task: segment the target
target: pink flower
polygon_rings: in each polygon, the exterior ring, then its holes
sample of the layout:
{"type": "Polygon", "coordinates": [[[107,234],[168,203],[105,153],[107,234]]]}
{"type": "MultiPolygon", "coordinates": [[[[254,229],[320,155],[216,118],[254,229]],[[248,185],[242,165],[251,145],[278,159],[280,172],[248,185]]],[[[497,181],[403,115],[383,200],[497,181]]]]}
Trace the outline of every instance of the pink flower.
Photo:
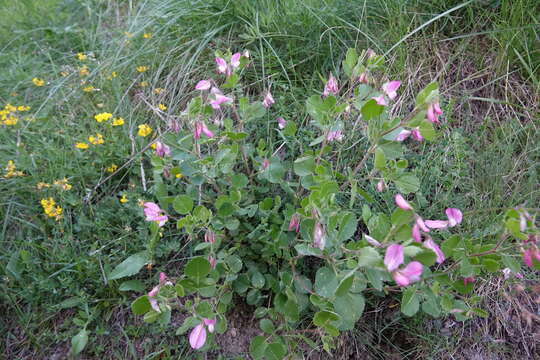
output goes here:
{"type": "Polygon", "coordinates": [[[160,227],[164,225],[168,218],[164,211],[156,204],[152,202],[145,202],[144,205],[144,212],[147,221],[156,221],[160,227]]]}
{"type": "Polygon", "coordinates": [[[211,87],[211,82],[208,80],[202,80],[198,82],[195,87],[196,90],[201,90],[201,91],[210,89],[211,87]]]}
{"type": "Polygon", "coordinates": [[[509,268],[506,268],[502,270],[503,274],[504,274],[504,278],[507,279],[513,274],[516,278],[521,279],[523,279],[523,275],[520,273],[519,272],[515,273],[509,268]]]}
{"type": "Polygon", "coordinates": [[[439,247],[432,239],[428,237],[428,239],[424,241],[423,246],[431,250],[436,253],[437,258],[436,262],[440,265],[443,261],[444,263],[445,258],[444,254],[439,247]]]}
{"type": "Polygon", "coordinates": [[[423,219],[419,216],[417,216],[416,221],[416,223],[422,231],[427,232],[429,232],[430,231],[428,227],[425,224],[423,219]]]}
{"type": "Polygon", "coordinates": [[[156,297],[159,291],[160,286],[156,286],[147,294],[148,298],[148,300],[153,310],[159,313],[161,313],[161,309],[159,307],[156,297]]]}
{"type": "Polygon", "coordinates": [[[322,226],[319,222],[317,222],[314,227],[313,233],[313,237],[314,241],[313,246],[320,249],[320,250],[324,250],[326,241],[325,234],[324,230],[322,226]]]}
{"type": "Polygon", "coordinates": [[[462,222],[462,213],[459,209],[455,208],[448,208],[445,210],[446,216],[447,214],[448,222],[450,227],[454,227],[462,222]]]}
{"type": "Polygon", "coordinates": [[[280,129],[284,129],[286,125],[286,122],[283,117],[278,117],[277,120],[278,124],[278,128],[280,129]]]}
{"type": "Polygon", "coordinates": [[[208,129],[204,122],[200,121],[196,121],[198,122],[195,122],[194,132],[194,136],[195,140],[200,138],[202,133],[209,138],[210,138],[214,137],[214,133],[208,129]]]}
{"type": "Polygon", "coordinates": [[[326,140],[330,142],[335,141],[333,140],[342,141],[343,139],[343,135],[341,131],[342,130],[336,130],[334,131],[329,131],[329,133],[327,135],[326,140]]]}
{"type": "Polygon", "coordinates": [[[473,283],[475,282],[475,278],[473,277],[467,277],[463,279],[464,284],[466,287],[469,283],[473,283]]]}
{"type": "Polygon", "coordinates": [[[412,261],[403,269],[394,271],[392,275],[396,283],[400,286],[407,286],[414,282],[419,281],[423,271],[423,267],[421,263],[416,261],[412,261]]]}
{"type": "Polygon", "coordinates": [[[232,55],[231,60],[231,66],[234,68],[238,68],[240,65],[240,59],[242,55],[240,53],[236,53],[232,55]]]}
{"type": "Polygon", "coordinates": [[[169,156],[171,153],[170,148],[166,145],[159,141],[157,141],[155,150],[156,151],[156,155],[160,157],[169,156]]]}
{"type": "Polygon", "coordinates": [[[213,138],[214,136],[213,132],[209,130],[205,124],[204,123],[200,123],[202,124],[201,129],[203,134],[209,138],[213,138]]]}
{"type": "Polygon", "coordinates": [[[202,321],[204,321],[204,323],[207,327],[210,333],[213,333],[215,328],[216,320],[214,319],[208,319],[206,318],[202,321]]]}
{"type": "Polygon", "coordinates": [[[440,122],[438,118],[439,116],[443,114],[438,102],[434,102],[436,103],[432,103],[428,106],[427,113],[427,119],[431,122],[437,124],[441,123],[440,122]]]}
{"type": "Polygon", "coordinates": [[[382,88],[383,90],[391,100],[395,99],[397,97],[397,93],[396,91],[402,83],[399,81],[391,81],[384,84],[383,84],[382,88]]]}
{"type": "Polygon", "coordinates": [[[405,200],[401,194],[397,194],[395,197],[395,202],[397,206],[404,210],[410,211],[408,210],[413,210],[413,207],[405,200]]]}
{"type": "Polygon", "coordinates": [[[421,242],[422,239],[420,229],[418,225],[418,224],[415,223],[413,226],[412,231],[412,235],[413,239],[417,242],[421,242]]]}
{"type": "Polygon", "coordinates": [[[398,268],[404,261],[404,249],[402,245],[396,244],[391,244],[387,249],[385,254],[384,263],[388,270],[388,271],[392,272],[398,268]]]}
{"type": "Polygon", "coordinates": [[[270,163],[268,159],[264,159],[262,163],[262,169],[265,170],[269,167],[270,163]]]}
{"type": "Polygon", "coordinates": [[[275,103],[274,99],[270,91],[268,91],[262,103],[265,108],[268,108],[275,103]]]}
{"type": "Polygon", "coordinates": [[[443,229],[448,227],[448,221],[440,220],[425,220],[425,223],[428,228],[435,229],[443,229]]]}
{"type": "Polygon", "coordinates": [[[289,231],[295,230],[298,234],[300,223],[300,219],[298,215],[297,214],[293,214],[291,217],[288,228],[288,232],[289,231]]]}
{"type": "Polygon", "coordinates": [[[401,142],[405,140],[411,135],[411,131],[409,130],[404,129],[400,131],[400,132],[395,139],[395,141],[401,142]]]}
{"type": "Polygon", "coordinates": [[[376,188],[378,192],[382,192],[384,191],[386,186],[385,185],[384,180],[381,180],[377,183],[376,188]]]}
{"type": "Polygon", "coordinates": [[[165,273],[164,272],[160,272],[159,276],[159,280],[160,284],[161,284],[165,283],[166,279],[167,278],[165,273]]]}
{"type": "Polygon", "coordinates": [[[228,97],[218,93],[215,93],[214,96],[214,100],[213,98],[210,102],[210,104],[212,108],[217,110],[221,108],[221,104],[227,104],[232,103],[233,99],[230,97],[228,97]]]}
{"type": "Polygon", "coordinates": [[[206,331],[203,323],[202,323],[194,327],[189,336],[189,340],[190,346],[194,349],[199,349],[203,347],[206,341],[206,331]]]}
{"type": "Polygon", "coordinates": [[[227,73],[228,71],[228,66],[226,61],[225,60],[225,59],[218,57],[217,56],[215,60],[218,68],[218,72],[221,73],[227,73]]]}
{"type": "Polygon", "coordinates": [[[209,255],[208,260],[210,264],[212,269],[216,269],[215,268],[217,264],[217,260],[214,257],[210,256],[209,255]]]}
{"type": "Polygon", "coordinates": [[[329,79],[325,85],[323,93],[323,96],[326,97],[330,95],[330,94],[335,95],[337,94],[339,90],[337,81],[335,77],[331,74],[330,73],[329,79]]]}
{"type": "Polygon", "coordinates": [[[381,243],[374,238],[368,235],[364,234],[364,236],[367,242],[371,245],[377,247],[381,247],[381,243]]]}
{"type": "Polygon", "coordinates": [[[523,254],[523,261],[528,267],[532,267],[533,265],[532,257],[534,253],[534,251],[532,248],[528,248],[530,249],[525,250],[523,254]]]}
{"type": "Polygon", "coordinates": [[[366,73],[362,73],[362,75],[361,73],[358,79],[359,82],[362,83],[368,84],[369,82],[368,77],[366,73]]]}
{"type": "Polygon", "coordinates": [[[372,99],[376,101],[378,105],[384,106],[388,105],[388,104],[384,96],[385,95],[381,95],[377,97],[372,97],[372,99]]]}
{"type": "Polygon", "coordinates": [[[416,129],[412,129],[412,135],[413,139],[420,142],[424,139],[421,133],[418,128],[414,128],[416,129]]]}
{"type": "Polygon", "coordinates": [[[215,238],[215,234],[212,230],[208,229],[206,230],[204,238],[205,242],[211,243],[215,243],[216,239],[215,238]]]}

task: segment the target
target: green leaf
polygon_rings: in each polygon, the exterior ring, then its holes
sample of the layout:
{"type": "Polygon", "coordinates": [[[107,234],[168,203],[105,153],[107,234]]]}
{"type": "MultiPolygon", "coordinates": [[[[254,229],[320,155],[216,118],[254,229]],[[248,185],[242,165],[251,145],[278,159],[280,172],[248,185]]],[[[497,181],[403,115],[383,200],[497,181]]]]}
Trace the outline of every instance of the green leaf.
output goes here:
{"type": "Polygon", "coordinates": [[[343,217],[339,226],[338,241],[343,242],[353,237],[357,229],[358,221],[355,215],[351,212],[347,212],[343,217]]]}
{"type": "Polygon", "coordinates": [[[435,298],[429,296],[427,300],[422,303],[422,310],[426,313],[436,318],[440,316],[441,314],[441,310],[435,298]]]}
{"type": "Polygon", "coordinates": [[[421,91],[420,91],[416,98],[416,106],[420,106],[424,105],[426,101],[434,95],[438,95],[438,89],[439,87],[437,82],[433,82],[429,84],[421,91]],[[435,90],[437,94],[432,94],[435,90]]]}
{"type": "Polygon", "coordinates": [[[59,304],[58,305],[59,308],[62,309],[72,308],[80,305],[86,302],[83,299],[79,297],[72,297],[63,301],[59,304]]]}
{"type": "Polygon", "coordinates": [[[193,201],[189,196],[185,195],[179,195],[174,199],[173,204],[173,206],[174,210],[180,214],[184,215],[189,213],[193,208],[193,201]]]}
{"type": "Polygon", "coordinates": [[[461,240],[461,238],[457,235],[453,235],[442,243],[441,245],[441,249],[445,255],[447,257],[451,257],[453,254],[454,249],[460,244],[461,240]]]}
{"type": "Polygon", "coordinates": [[[365,306],[365,301],[364,297],[360,294],[353,294],[349,293],[342,296],[337,297],[334,302],[334,308],[336,312],[340,315],[342,319],[346,319],[349,326],[344,327],[340,327],[341,330],[350,330],[354,327],[354,323],[362,316],[365,306]]]}
{"type": "Polygon", "coordinates": [[[364,121],[368,121],[373,118],[379,116],[383,113],[384,109],[384,106],[378,105],[376,101],[372,99],[371,99],[364,104],[361,109],[362,117],[364,121]]]}
{"type": "Polygon", "coordinates": [[[401,303],[401,312],[407,316],[413,316],[419,309],[419,299],[415,286],[409,287],[403,292],[401,303]]]}
{"type": "Polygon", "coordinates": [[[71,340],[71,352],[73,355],[77,355],[83,351],[88,342],[88,338],[89,332],[85,329],[81,329],[78,334],[74,336],[71,340]]]}
{"type": "Polygon", "coordinates": [[[140,292],[144,291],[145,287],[143,283],[139,280],[127,280],[129,281],[124,281],[119,287],[119,291],[133,291],[140,292]]]}
{"type": "Polygon", "coordinates": [[[510,255],[504,254],[506,255],[502,255],[502,261],[504,265],[512,270],[512,272],[516,273],[520,271],[521,267],[521,264],[515,258],[510,255]]]}
{"type": "Polygon", "coordinates": [[[336,292],[337,297],[340,297],[346,295],[353,284],[354,280],[354,275],[352,275],[341,280],[337,289],[336,292]]]}
{"type": "Polygon", "coordinates": [[[227,217],[233,214],[235,209],[233,204],[232,204],[229,202],[225,202],[223,203],[222,203],[218,210],[218,215],[222,217],[227,217]]]}
{"type": "Polygon", "coordinates": [[[333,270],[327,267],[323,267],[318,269],[315,280],[315,292],[321,296],[326,297],[332,297],[334,294],[339,284],[337,277],[333,270]]]}
{"type": "Polygon", "coordinates": [[[331,324],[332,322],[340,320],[340,316],[336,313],[324,310],[325,311],[320,311],[315,314],[313,320],[313,322],[316,326],[325,328],[326,326],[331,324]]]}
{"type": "Polygon", "coordinates": [[[151,306],[147,295],[144,295],[137,298],[137,299],[132,302],[131,307],[132,312],[136,315],[142,315],[146,313],[151,310],[151,306]]]}
{"type": "Polygon", "coordinates": [[[251,284],[256,288],[260,289],[264,287],[265,281],[264,275],[257,271],[251,276],[251,284]]]}
{"type": "Polygon", "coordinates": [[[287,348],[281,343],[275,342],[268,345],[265,351],[265,355],[267,359],[268,360],[282,360],[287,354],[287,348]]]}
{"type": "Polygon", "coordinates": [[[407,174],[401,175],[398,179],[394,180],[394,182],[398,189],[401,193],[406,194],[418,191],[420,186],[420,181],[415,175],[408,173],[407,174]]]}
{"type": "Polygon", "coordinates": [[[382,258],[378,251],[371,247],[365,247],[360,249],[360,254],[358,258],[358,266],[367,267],[371,267],[375,266],[380,262],[382,258]]]}
{"type": "Polygon", "coordinates": [[[381,170],[385,168],[386,166],[386,157],[384,152],[382,149],[382,148],[377,147],[375,153],[374,165],[376,169],[381,170]]]}
{"type": "Polygon", "coordinates": [[[358,55],[355,49],[353,48],[349,48],[346,53],[345,59],[344,59],[342,63],[343,65],[343,69],[345,73],[349,78],[352,76],[353,70],[356,65],[358,61],[358,55]]]}
{"type": "Polygon", "coordinates": [[[297,131],[297,126],[294,122],[289,120],[290,121],[287,121],[284,129],[283,130],[283,134],[286,136],[291,136],[291,137],[295,135],[297,131]]]}
{"type": "Polygon", "coordinates": [[[265,354],[266,349],[268,345],[266,341],[264,336],[255,336],[251,341],[249,351],[254,360],[257,360],[262,359],[265,354]]]}
{"type": "Polygon", "coordinates": [[[295,246],[295,250],[297,251],[299,255],[308,256],[320,256],[322,255],[322,251],[320,249],[312,247],[306,244],[299,244],[295,246]]]}
{"type": "Polygon", "coordinates": [[[392,214],[391,217],[391,221],[393,226],[397,228],[398,227],[404,224],[407,224],[411,222],[414,216],[414,215],[412,211],[407,211],[400,208],[396,208],[392,214]]]}
{"type": "Polygon", "coordinates": [[[268,334],[272,334],[273,333],[275,329],[274,325],[272,321],[268,319],[261,319],[260,322],[260,326],[261,330],[268,334]]]}
{"type": "Polygon", "coordinates": [[[138,273],[143,266],[148,263],[149,259],[146,251],[144,251],[139,253],[132,255],[126,259],[121,263],[114,268],[112,272],[108,276],[108,280],[114,280],[133,275],[138,273]]]}
{"type": "Polygon", "coordinates": [[[210,218],[212,214],[210,210],[205,207],[201,205],[200,205],[196,207],[195,208],[193,212],[193,217],[199,221],[199,222],[206,223],[210,218]]]}
{"type": "Polygon", "coordinates": [[[232,186],[238,189],[244,188],[248,183],[248,179],[246,175],[242,174],[236,174],[232,176],[232,186]]]}
{"type": "Polygon", "coordinates": [[[315,161],[314,157],[310,156],[306,156],[295,160],[294,163],[294,170],[297,175],[303,177],[301,176],[306,176],[312,174],[315,169],[315,161]]]}
{"type": "Polygon", "coordinates": [[[500,270],[500,264],[498,261],[491,259],[484,258],[483,260],[482,258],[482,264],[488,272],[496,272],[500,270]]]}
{"type": "Polygon", "coordinates": [[[209,273],[211,269],[211,265],[208,260],[202,257],[196,257],[188,262],[184,270],[185,274],[189,277],[196,279],[200,279],[204,277],[209,273]]]}

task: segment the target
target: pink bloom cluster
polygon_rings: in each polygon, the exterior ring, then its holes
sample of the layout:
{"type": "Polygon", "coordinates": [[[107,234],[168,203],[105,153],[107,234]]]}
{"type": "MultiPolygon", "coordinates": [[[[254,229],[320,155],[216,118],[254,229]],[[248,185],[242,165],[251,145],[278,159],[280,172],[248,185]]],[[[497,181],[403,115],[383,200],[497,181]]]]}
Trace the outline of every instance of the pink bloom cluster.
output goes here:
{"type": "Polygon", "coordinates": [[[397,96],[397,90],[400,86],[402,82],[395,80],[383,84],[382,89],[384,93],[376,97],[371,98],[376,101],[378,105],[385,106],[389,105],[388,104],[385,95],[391,100],[394,100],[397,96]]]}
{"type": "Polygon", "coordinates": [[[331,73],[326,84],[325,85],[323,92],[323,96],[326,97],[330,95],[336,95],[339,91],[339,87],[337,81],[337,80],[331,73]]]}
{"type": "Polygon", "coordinates": [[[168,219],[168,217],[162,209],[156,204],[152,202],[145,202],[144,205],[144,212],[147,221],[153,221],[157,222],[160,227],[163,226],[168,219]]]}
{"type": "MultiPolygon", "coordinates": [[[[216,57],[215,60],[217,67],[218,73],[225,74],[228,76],[232,75],[232,74],[236,68],[237,69],[240,65],[240,61],[242,56],[242,54],[238,53],[236,53],[232,55],[229,63],[224,59],[220,57],[216,57]]],[[[245,51],[243,55],[244,57],[249,58],[249,52],[245,51]]]]}
{"type": "Polygon", "coordinates": [[[194,349],[199,349],[203,347],[206,341],[207,336],[206,329],[211,333],[213,333],[215,329],[216,319],[209,319],[205,318],[200,324],[194,327],[189,336],[189,340],[190,346],[194,349]]]}
{"type": "Polygon", "coordinates": [[[210,130],[209,130],[204,122],[200,121],[196,121],[195,123],[194,130],[194,138],[196,139],[200,139],[202,133],[209,138],[213,138],[214,137],[214,133],[210,130]]]}
{"type": "Polygon", "coordinates": [[[392,277],[399,286],[407,286],[414,282],[419,281],[423,271],[423,266],[420,262],[416,261],[411,262],[403,268],[399,268],[404,262],[404,246],[397,244],[392,244],[387,248],[384,260],[384,263],[388,271],[392,273],[392,277]]]}
{"type": "Polygon", "coordinates": [[[172,285],[172,282],[168,281],[167,280],[165,273],[161,272],[160,271],[159,278],[159,284],[152,289],[147,295],[152,309],[159,313],[161,313],[161,309],[159,307],[157,300],[157,296],[161,287],[165,285],[172,285]]]}
{"type": "Polygon", "coordinates": [[[154,144],[156,145],[155,149],[156,153],[156,155],[160,157],[169,156],[171,155],[171,151],[169,147],[165,144],[160,141],[158,141],[154,144]]]}

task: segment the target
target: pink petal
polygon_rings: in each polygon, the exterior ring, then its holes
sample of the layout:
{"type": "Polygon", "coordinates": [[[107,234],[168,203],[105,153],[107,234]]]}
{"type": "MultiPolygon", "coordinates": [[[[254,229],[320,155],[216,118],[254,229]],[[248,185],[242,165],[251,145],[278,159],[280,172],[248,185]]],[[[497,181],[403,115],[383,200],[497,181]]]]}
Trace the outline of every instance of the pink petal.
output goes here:
{"type": "Polygon", "coordinates": [[[218,72],[221,73],[226,73],[227,71],[227,66],[228,68],[226,61],[222,58],[218,57],[217,56],[215,60],[218,68],[218,72]]]}
{"type": "Polygon", "coordinates": [[[427,111],[427,117],[429,121],[435,124],[439,124],[440,122],[438,118],[439,115],[442,114],[442,110],[441,112],[440,109],[437,103],[433,104],[433,103],[429,105],[427,111]],[[437,110],[438,108],[438,112],[437,110]]]}
{"type": "Polygon", "coordinates": [[[400,132],[395,139],[395,141],[401,142],[408,138],[411,134],[411,131],[403,129],[400,132]]]}
{"type": "Polygon", "coordinates": [[[336,94],[338,93],[339,89],[338,84],[336,78],[332,75],[330,75],[329,79],[325,85],[323,93],[323,97],[324,95],[325,97],[331,94],[335,95],[336,94]]]}
{"type": "Polygon", "coordinates": [[[202,80],[198,82],[195,87],[196,90],[207,90],[211,88],[211,82],[207,80],[202,80]]]}
{"type": "Polygon", "coordinates": [[[215,238],[215,233],[209,229],[205,232],[204,240],[205,238],[205,242],[211,243],[215,243],[216,239],[215,238]]]}
{"type": "Polygon", "coordinates": [[[420,227],[421,230],[425,232],[429,232],[430,231],[428,227],[425,224],[423,219],[422,218],[418,216],[416,220],[416,224],[420,227]]]}
{"type": "Polygon", "coordinates": [[[343,135],[340,129],[335,131],[331,131],[327,134],[327,138],[325,139],[330,142],[335,140],[340,141],[344,140],[343,139],[343,135]]]}
{"type": "Polygon", "coordinates": [[[403,263],[404,259],[404,249],[402,245],[396,244],[391,244],[387,249],[385,254],[384,263],[390,273],[395,270],[403,263]]]}
{"type": "Polygon", "coordinates": [[[527,249],[523,254],[523,261],[528,267],[532,267],[533,266],[532,257],[532,249],[527,249]]]}
{"type": "Polygon", "coordinates": [[[413,129],[412,131],[412,135],[413,139],[420,142],[424,139],[421,133],[418,129],[413,129]]]}
{"type": "Polygon", "coordinates": [[[145,212],[146,210],[151,211],[156,213],[160,211],[161,211],[160,207],[156,204],[152,202],[145,202],[144,204],[145,212]]]}
{"type": "Polygon", "coordinates": [[[411,283],[410,282],[409,278],[408,278],[399,271],[396,271],[392,273],[392,276],[395,282],[400,286],[407,286],[411,283]]]}
{"type": "Polygon", "coordinates": [[[381,243],[374,238],[368,235],[363,234],[367,242],[371,245],[377,247],[381,247],[381,243]]]}
{"type": "Polygon", "coordinates": [[[278,117],[277,120],[279,129],[284,129],[286,125],[286,122],[283,117],[278,117]]]}
{"type": "Polygon", "coordinates": [[[417,242],[421,242],[422,239],[419,226],[417,225],[419,224],[415,224],[412,229],[412,235],[413,239],[417,242]]]}
{"type": "Polygon", "coordinates": [[[397,93],[396,91],[399,87],[401,84],[401,82],[399,81],[391,81],[384,84],[383,84],[382,88],[383,90],[392,101],[395,97],[397,97],[397,93]]]}
{"type": "Polygon", "coordinates": [[[359,82],[362,83],[368,84],[369,80],[368,82],[368,77],[366,73],[362,73],[362,75],[361,73],[358,79],[359,82]]]}
{"type": "Polygon", "coordinates": [[[154,297],[158,294],[159,290],[159,286],[155,286],[148,294],[149,297],[154,297]]]}
{"type": "Polygon", "coordinates": [[[314,227],[313,236],[314,241],[313,246],[320,249],[320,250],[324,250],[326,241],[324,230],[322,226],[319,222],[317,222],[314,227]]]}
{"type": "Polygon", "coordinates": [[[401,194],[397,194],[395,197],[395,201],[397,206],[404,210],[413,210],[412,206],[405,200],[401,194]]]}
{"type": "Polygon", "coordinates": [[[210,256],[209,255],[208,260],[210,264],[212,269],[216,269],[215,268],[217,264],[217,261],[214,257],[210,256]]]}
{"type": "Polygon", "coordinates": [[[413,261],[408,264],[404,269],[400,270],[401,274],[407,277],[410,281],[411,282],[419,281],[423,271],[423,266],[420,262],[416,261],[413,261]]]}
{"type": "Polygon", "coordinates": [[[437,256],[437,258],[436,263],[440,264],[444,262],[445,258],[444,254],[436,243],[430,238],[428,238],[428,239],[424,241],[423,245],[427,248],[433,251],[434,251],[437,256]]]}
{"type": "Polygon", "coordinates": [[[190,346],[194,349],[199,349],[204,346],[206,339],[206,331],[203,324],[199,324],[192,330],[189,336],[189,340],[190,346]]]}
{"type": "Polygon", "coordinates": [[[215,110],[220,109],[221,104],[226,103],[224,104],[230,103],[234,100],[233,99],[229,97],[219,94],[215,94],[215,99],[210,102],[210,104],[215,110]]]}
{"type": "Polygon", "coordinates": [[[438,115],[442,115],[443,113],[443,111],[442,111],[438,102],[434,103],[433,104],[433,111],[438,115]]]}
{"type": "Polygon", "coordinates": [[[455,208],[447,208],[445,212],[448,218],[449,226],[453,227],[461,223],[462,221],[462,213],[459,209],[455,208]]]}
{"type": "Polygon", "coordinates": [[[209,332],[212,333],[214,332],[214,327],[216,323],[216,320],[214,319],[209,319],[205,318],[204,320],[204,324],[208,327],[209,332]]]}
{"type": "Polygon", "coordinates": [[[289,231],[295,230],[297,233],[299,229],[300,222],[299,218],[297,214],[294,214],[291,218],[289,223],[288,230],[289,231]]]}
{"type": "Polygon", "coordinates": [[[268,91],[263,101],[263,106],[266,108],[268,108],[275,103],[274,99],[271,93],[268,91]]]}
{"type": "Polygon", "coordinates": [[[194,128],[194,137],[195,139],[199,139],[201,137],[202,129],[202,124],[200,122],[196,122],[194,128]]]}
{"type": "Polygon", "coordinates": [[[162,283],[165,282],[166,278],[166,274],[164,272],[160,272],[159,276],[159,280],[161,284],[162,283]]]}
{"type": "Polygon", "coordinates": [[[383,192],[385,188],[385,184],[383,180],[381,180],[377,183],[376,187],[378,192],[383,192]]]}
{"type": "Polygon", "coordinates": [[[236,68],[240,66],[240,61],[241,55],[240,53],[236,53],[232,55],[231,60],[231,66],[234,68],[236,68]]]}
{"type": "Polygon", "coordinates": [[[372,99],[376,101],[378,105],[385,106],[389,104],[386,101],[386,100],[383,95],[381,95],[377,97],[372,97],[372,99]]]}
{"type": "Polygon", "coordinates": [[[204,123],[202,123],[202,128],[201,126],[202,133],[204,133],[208,138],[212,138],[214,137],[214,133],[208,129],[204,123]]]}
{"type": "Polygon", "coordinates": [[[475,282],[475,278],[473,277],[467,277],[463,279],[464,284],[465,286],[469,284],[469,283],[473,283],[475,282]]]}
{"type": "Polygon", "coordinates": [[[153,310],[154,310],[159,313],[161,313],[161,309],[159,307],[158,303],[156,299],[152,297],[148,297],[148,299],[153,310]]]}
{"type": "Polygon", "coordinates": [[[428,228],[435,229],[443,229],[448,227],[448,221],[440,220],[425,220],[425,224],[428,228]]]}

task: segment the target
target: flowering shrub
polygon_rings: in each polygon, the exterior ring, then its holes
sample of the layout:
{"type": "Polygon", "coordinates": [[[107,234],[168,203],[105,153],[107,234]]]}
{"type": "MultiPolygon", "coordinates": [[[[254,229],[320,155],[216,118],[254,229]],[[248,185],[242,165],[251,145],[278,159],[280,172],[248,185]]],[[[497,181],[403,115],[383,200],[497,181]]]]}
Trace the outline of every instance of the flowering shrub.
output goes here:
{"type": "MultiPolygon", "coordinates": [[[[352,329],[363,313],[366,293],[382,296],[401,292],[401,312],[408,317],[422,311],[434,317],[452,315],[462,321],[476,315],[486,316],[486,312],[478,307],[479,297],[469,297],[478,276],[501,271],[519,276],[520,262],[516,259],[521,251],[525,265],[540,268],[540,252],[537,247],[538,233],[532,216],[524,209],[509,209],[498,237],[476,239],[455,233],[466,216],[460,209],[449,207],[439,219],[423,219],[421,203],[415,200],[421,182],[410,170],[404,155],[406,141],[420,142],[436,140],[435,126],[442,122],[438,83],[431,83],[417,95],[412,109],[402,114],[393,114],[391,105],[399,95],[400,81],[382,81],[383,58],[371,51],[357,52],[351,49],[346,54],[340,79],[331,74],[320,94],[315,94],[305,101],[312,125],[305,128],[273,111],[276,102],[269,88],[261,99],[250,99],[240,86],[240,79],[249,62],[249,53],[218,54],[216,58],[218,78],[199,81],[193,88],[198,92],[181,115],[182,124],[172,123],[169,131],[156,142],[152,160],[156,201],[144,203],[144,214],[149,224],[151,237],[147,251],[129,257],[109,274],[109,281],[132,275],[146,264],[153,263],[161,232],[170,225],[182,230],[196,255],[186,262],[181,278],[171,280],[161,273],[158,285],[132,303],[132,311],[148,322],[169,323],[172,311],[181,300],[180,310],[189,315],[175,333],[187,335],[192,349],[210,349],[214,333],[223,334],[227,328],[227,314],[237,301],[251,305],[265,335],[253,337],[250,349],[253,358],[280,359],[299,350],[299,342],[313,343],[298,329],[314,329],[327,352],[333,348],[333,340],[341,331],[352,329]],[[364,156],[353,169],[341,167],[337,160],[340,141],[364,156]],[[390,213],[380,212],[372,196],[365,188],[372,188],[392,204],[390,213]],[[259,131],[262,119],[269,114],[275,119],[272,138],[259,131]]],[[[147,135],[144,125],[139,125],[139,136],[147,135]]]]}

